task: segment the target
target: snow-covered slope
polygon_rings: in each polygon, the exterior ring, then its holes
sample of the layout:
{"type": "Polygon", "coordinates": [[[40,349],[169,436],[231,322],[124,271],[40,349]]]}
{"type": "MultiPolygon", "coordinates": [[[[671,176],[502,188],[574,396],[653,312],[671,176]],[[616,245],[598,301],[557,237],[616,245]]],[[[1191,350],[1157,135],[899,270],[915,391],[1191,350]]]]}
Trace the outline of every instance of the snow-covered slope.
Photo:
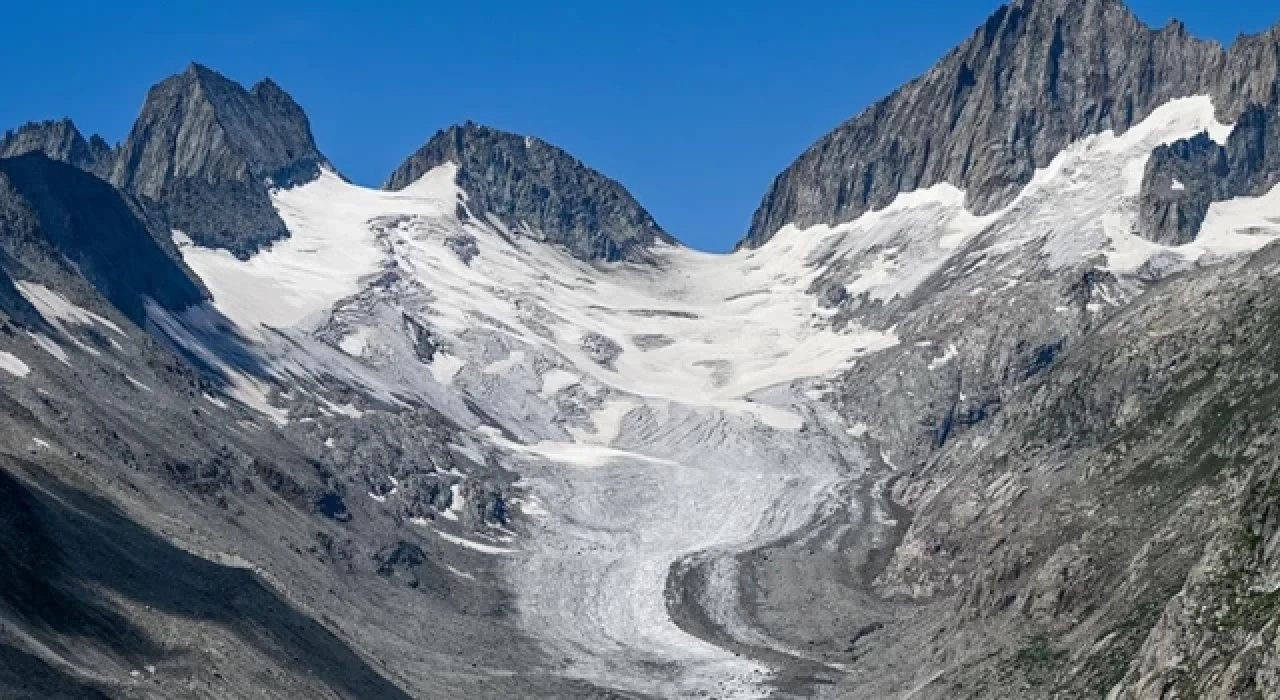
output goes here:
{"type": "MultiPolygon", "coordinates": [[[[1259,248],[1279,236],[1280,195],[1216,204],[1199,239],[1183,247],[1160,246],[1135,235],[1136,198],[1146,159],[1155,146],[1207,130],[1220,141],[1230,129],[1218,123],[1208,97],[1172,101],[1122,136],[1092,136],[1060,154],[1006,209],[978,218],[964,209],[964,193],[946,184],[901,196],[887,208],[835,227],[784,228],[758,249],[718,257],[657,243],[651,263],[588,263],[481,216],[458,214],[467,205],[452,165],[440,166],[399,192],[364,190],[326,171],[316,181],[272,195],[292,235],[246,261],[175,235],[186,261],[209,288],[214,306],[258,345],[268,376],[335,377],[388,403],[424,401],[464,427],[479,450],[521,476],[516,531],[463,532],[422,521],[448,543],[498,558],[518,597],[521,624],[553,653],[558,674],[657,695],[763,696],[776,665],[738,657],[731,647],[841,670],[745,621],[738,582],[737,554],[793,535],[840,508],[867,513],[877,508],[873,493],[855,484],[883,484],[884,468],[843,403],[858,394],[832,395],[839,381],[879,358],[922,354],[921,373],[947,373],[972,350],[916,312],[924,305],[979,304],[971,318],[1029,297],[1028,288],[1057,287],[1056,272],[1096,262],[1117,278],[1107,300],[1118,306],[1167,273],[1259,248]],[[716,645],[691,633],[716,629],[716,645]]],[[[238,394],[281,421],[295,420],[245,373],[238,394]]]]}

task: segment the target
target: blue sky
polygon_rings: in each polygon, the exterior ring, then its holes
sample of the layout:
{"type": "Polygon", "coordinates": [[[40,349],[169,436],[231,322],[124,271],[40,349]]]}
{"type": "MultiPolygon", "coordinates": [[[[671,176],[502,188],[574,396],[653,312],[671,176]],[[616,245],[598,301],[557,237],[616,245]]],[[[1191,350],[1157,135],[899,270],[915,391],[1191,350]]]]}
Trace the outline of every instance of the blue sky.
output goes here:
{"type": "MultiPolygon", "coordinates": [[[[771,179],[816,138],[928,67],[968,35],[999,5],[995,0],[775,0],[542,0],[498,0],[340,3],[331,0],[192,3],[67,0],[56,3],[15,2],[4,11],[5,41],[0,42],[0,65],[5,66],[0,128],[35,119],[70,116],[87,132],[100,132],[112,143],[124,138],[148,86],[196,59],[246,84],[271,75],[308,110],[320,146],[346,175],[373,186],[438,129],[466,119],[544,138],[626,185],[669,231],[693,247],[724,251],[740,238],[771,179]]],[[[1173,16],[1183,19],[1195,34],[1228,42],[1240,32],[1260,31],[1280,18],[1275,0],[1134,0],[1130,5],[1146,21],[1159,26],[1173,16]]]]}

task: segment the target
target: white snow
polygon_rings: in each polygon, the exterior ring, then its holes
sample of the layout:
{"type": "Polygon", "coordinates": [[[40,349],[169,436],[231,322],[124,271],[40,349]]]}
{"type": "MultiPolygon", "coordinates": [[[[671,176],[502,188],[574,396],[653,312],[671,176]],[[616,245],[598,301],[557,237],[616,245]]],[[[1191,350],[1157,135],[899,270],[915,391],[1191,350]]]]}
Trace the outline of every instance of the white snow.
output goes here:
{"type": "Polygon", "coordinates": [[[514,549],[498,547],[478,542],[437,530],[436,529],[435,534],[444,540],[453,544],[476,551],[488,554],[512,554],[518,551],[514,549]]]}
{"type": "Polygon", "coordinates": [[[456,568],[449,564],[445,564],[445,568],[456,576],[469,580],[475,580],[475,577],[471,574],[456,568]]]}
{"type": "MultiPolygon", "coordinates": [[[[225,394],[243,405],[262,414],[280,426],[288,423],[288,412],[272,404],[269,399],[270,387],[261,380],[239,371],[223,362],[219,356],[204,346],[193,333],[193,328],[205,327],[215,333],[222,332],[217,313],[205,305],[193,307],[177,315],[150,302],[147,306],[148,319],[162,330],[167,337],[193,354],[209,366],[220,369],[229,382],[224,389],[225,394]]],[[[213,397],[205,397],[217,405],[213,397]]]]}
{"type": "Polygon", "coordinates": [[[430,367],[432,375],[437,382],[444,385],[448,385],[452,383],[454,379],[466,364],[463,360],[453,356],[440,353],[434,357],[430,367]]]}
{"type": "Polygon", "coordinates": [[[930,371],[935,371],[946,365],[958,355],[958,350],[954,344],[951,344],[942,355],[930,361],[928,367],[930,371]]]}
{"type": "Polygon", "coordinates": [[[592,415],[591,419],[595,428],[594,432],[577,430],[573,431],[579,443],[589,443],[601,445],[610,445],[620,433],[622,421],[630,411],[638,407],[640,403],[634,400],[625,399],[607,402],[603,408],[592,415]]]}
{"type": "Polygon", "coordinates": [[[226,402],[219,398],[210,394],[206,393],[202,395],[208,402],[219,408],[224,409],[228,408],[226,402]]]}
{"type": "Polygon", "coordinates": [[[44,335],[36,332],[28,331],[28,334],[38,347],[54,357],[67,366],[71,365],[69,356],[56,342],[44,335]]]}
{"type": "Polygon", "coordinates": [[[324,170],[320,178],[307,186],[277,190],[272,196],[292,235],[243,262],[225,250],[204,248],[188,243],[180,248],[185,260],[207,285],[218,308],[251,332],[261,325],[276,327],[296,326],[308,317],[328,310],[334,301],[357,291],[360,278],[378,271],[382,256],[364,215],[368,208],[359,193],[372,192],[351,187],[331,171],[324,170]]]}
{"type": "Polygon", "coordinates": [[[465,497],[462,491],[462,487],[460,483],[455,483],[450,486],[451,492],[451,503],[449,508],[445,511],[441,513],[441,516],[449,520],[457,521],[465,508],[466,504],[465,497]]]}
{"type": "Polygon", "coordinates": [[[25,377],[31,372],[30,367],[18,357],[7,352],[0,351],[0,369],[10,374],[20,378],[25,377]]]}
{"type": "Polygon", "coordinates": [[[544,398],[551,398],[563,390],[580,382],[580,377],[572,372],[559,368],[552,368],[543,374],[541,387],[539,391],[540,395],[544,398]]]}
{"type": "Polygon", "coordinates": [[[354,357],[361,357],[365,352],[371,335],[370,328],[360,327],[350,334],[343,337],[339,344],[340,349],[354,357]]]}
{"type": "Polygon", "coordinates": [[[23,296],[32,304],[49,323],[62,330],[62,322],[80,325],[100,325],[124,337],[124,332],[118,325],[106,318],[75,305],[56,292],[40,284],[27,281],[16,281],[15,285],[23,296]]]}
{"type": "MultiPolygon", "coordinates": [[[[704,254],[668,245],[655,251],[669,274],[655,275],[650,268],[615,264],[604,273],[556,248],[523,240],[514,246],[494,227],[474,221],[463,224],[454,217],[460,192],[454,183],[456,167],[440,166],[401,192],[384,192],[356,187],[327,172],[313,183],[274,194],[277,208],[294,235],[244,262],[224,252],[185,246],[183,256],[209,287],[219,310],[243,326],[298,326],[360,289],[360,279],[391,264],[413,275],[433,297],[431,325],[447,336],[477,329],[511,335],[529,348],[545,348],[570,361],[586,378],[631,395],[719,405],[736,403],[746,411],[745,396],[767,387],[834,371],[861,356],[896,344],[894,333],[852,328],[838,333],[813,320],[820,308],[806,289],[821,270],[802,254],[777,255],[775,251],[749,251],[729,256],[704,254]],[[676,342],[647,352],[624,350],[611,371],[592,362],[579,344],[588,333],[603,334],[624,346],[627,335],[666,334],[676,342]],[[445,234],[461,230],[475,236],[481,254],[467,265],[446,245],[445,234]],[[540,336],[532,327],[531,305],[553,319],[551,339],[540,336]],[[725,367],[715,382],[710,366],[725,367]]],[[[452,383],[470,359],[439,352],[431,365],[431,373],[440,384],[452,383]]],[[[566,386],[569,376],[553,370],[544,376],[543,393],[566,386]]],[[[494,373],[508,368],[506,364],[475,364],[494,373]]],[[[810,236],[796,242],[817,248],[810,236]]]]}
{"type": "MultiPolygon", "coordinates": [[[[1216,122],[1209,98],[1175,100],[1121,136],[1105,133],[1079,142],[1056,157],[1005,210],[977,217],[965,208],[965,193],[947,184],[901,195],[890,206],[839,226],[784,227],[762,248],[715,256],[664,244],[653,247],[654,265],[585,263],[543,242],[526,225],[509,232],[498,222],[455,216],[461,195],[454,165],[440,166],[400,193],[363,189],[327,172],[310,184],[273,194],[275,205],[294,235],[247,261],[187,244],[182,255],[214,294],[216,308],[252,334],[265,324],[306,336],[338,306],[344,314],[357,305],[360,318],[322,365],[438,402],[463,397],[485,413],[458,423],[472,429],[455,451],[474,462],[497,458],[528,480],[515,506],[536,518],[536,532],[508,562],[517,570],[523,620],[553,652],[569,659],[567,674],[654,695],[708,693],[731,697],[756,697],[769,671],[685,633],[666,615],[665,586],[672,562],[694,556],[715,561],[707,587],[718,624],[758,646],[780,648],[734,619],[732,555],[803,527],[868,460],[859,450],[867,425],[847,426],[822,406],[826,381],[863,358],[899,344],[896,327],[832,326],[835,309],[824,308],[810,291],[817,284],[843,286],[848,294],[888,303],[916,293],[926,281],[987,270],[974,296],[1011,291],[1029,265],[994,276],[991,257],[1026,250],[1037,266],[1068,267],[1096,259],[1124,275],[1162,254],[1188,265],[1258,248],[1279,234],[1280,189],[1261,198],[1214,205],[1199,241],[1174,249],[1134,236],[1135,196],[1154,147],[1205,130],[1221,142],[1231,129],[1216,122]],[[402,337],[405,314],[448,343],[425,366],[402,337]],[[378,309],[347,303],[385,270],[397,273],[393,285],[377,287],[378,309]],[[474,237],[479,253],[467,264],[447,242],[461,233],[474,237]],[[602,364],[583,345],[599,348],[600,335],[622,350],[602,364]],[[676,681],[651,678],[654,662],[675,668],[676,681]],[[364,357],[376,336],[377,358],[364,357]],[[480,426],[489,420],[514,434],[480,426]]],[[[270,415],[263,388],[232,371],[229,395],[270,415]]],[[[487,554],[516,552],[433,529],[447,542],[487,554]]],[[[930,354],[929,369],[939,370],[958,356],[958,349],[942,340],[930,354]]],[[[443,520],[456,520],[464,502],[459,489],[443,520]]]]}

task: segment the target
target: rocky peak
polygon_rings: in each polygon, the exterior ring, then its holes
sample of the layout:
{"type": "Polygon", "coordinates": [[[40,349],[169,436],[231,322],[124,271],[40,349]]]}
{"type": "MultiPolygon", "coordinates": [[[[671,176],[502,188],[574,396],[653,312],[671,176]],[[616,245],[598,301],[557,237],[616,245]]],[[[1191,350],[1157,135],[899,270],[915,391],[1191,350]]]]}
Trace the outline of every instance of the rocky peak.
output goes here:
{"type": "Polygon", "coordinates": [[[588,260],[646,260],[648,247],[657,241],[673,243],[673,239],[659,227],[651,215],[617,182],[588,167],[569,154],[541,140],[509,133],[468,122],[437,133],[429,142],[392,173],[385,187],[392,190],[403,189],[437,166],[452,162],[459,167],[458,184],[467,197],[466,209],[472,216],[492,216],[514,232],[527,233],[564,246],[577,257],[588,260]]]}
{"type": "Polygon", "coordinates": [[[249,90],[208,68],[194,63],[182,73],[163,81],[150,89],[141,114],[122,147],[111,177],[115,184],[155,205],[169,220],[171,227],[183,231],[200,245],[225,248],[244,258],[263,246],[289,234],[271,205],[268,188],[297,185],[315,178],[321,166],[330,165],[317,148],[305,113],[280,87],[266,80],[249,90]]]}
{"type": "Polygon", "coordinates": [[[889,204],[900,193],[947,182],[967,191],[969,207],[982,214],[1009,203],[1035,173],[1073,141],[1110,129],[1121,133],[1173,98],[1212,94],[1223,120],[1233,120],[1252,102],[1267,102],[1275,94],[1280,65],[1280,28],[1240,40],[1227,52],[1217,43],[1195,39],[1176,21],[1157,31],[1146,26],[1119,0],[1020,0],[1001,8],[963,44],[945,56],[934,68],[822,138],[776,179],[756,213],[742,246],[760,246],[787,223],[802,226],[842,223],[889,204]]]}
{"type": "Polygon", "coordinates": [[[94,135],[86,140],[71,120],[65,119],[28,123],[13,131],[6,132],[0,139],[0,157],[6,158],[19,156],[34,152],[42,153],[51,159],[69,164],[104,178],[110,175],[114,159],[114,151],[100,136],[94,135]]]}

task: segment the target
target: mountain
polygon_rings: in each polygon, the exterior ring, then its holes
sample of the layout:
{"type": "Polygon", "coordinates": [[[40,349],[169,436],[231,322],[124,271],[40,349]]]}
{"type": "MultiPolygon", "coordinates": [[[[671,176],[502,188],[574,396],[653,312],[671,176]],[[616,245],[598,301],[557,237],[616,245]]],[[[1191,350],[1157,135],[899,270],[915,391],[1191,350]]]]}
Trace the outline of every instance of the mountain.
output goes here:
{"type": "Polygon", "coordinates": [[[0,140],[0,157],[12,157],[34,152],[41,152],[51,159],[61,161],[106,179],[112,171],[115,157],[113,149],[97,134],[86,140],[69,118],[62,120],[26,124],[14,131],[6,132],[0,140]]]}
{"type": "Polygon", "coordinates": [[[198,245],[228,250],[242,259],[289,234],[270,202],[269,190],[308,182],[330,165],[315,145],[308,118],[296,102],[275,83],[267,79],[247,89],[206,67],[195,64],[151,88],[139,116],[124,143],[114,149],[96,135],[86,140],[69,120],[28,124],[0,139],[0,158],[37,151],[97,175],[143,202],[151,216],[160,217],[169,228],[180,230],[198,245]]]}
{"type": "Polygon", "coordinates": [[[586,260],[637,261],[646,259],[648,249],[656,242],[674,244],[673,240],[621,185],[588,167],[564,151],[536,138],[528,138],[469,123],[439,132],[429,142],[392,173],[385,186],[391,190],[402,190],[436,167],[452,162],[458,166],[458,183],[466,198],[467,211],[476,217],[492,216],[513,232],[521,232],[565,246],[576,255],[586,260]]]}
{"type": "Polygon", "coordinates": [[[1228,50],[1191,36],[1177,21],[1157,31],[1146,26],[1119,0],[1018,0],[998,10],[975,34],[926,73],[820,139],[775,180],[754,217],[741,246],[758,247],[788,224],[802,228],[850,221],[867,211],[883,208],[899,194],[947,182],[965,191],[967,205],[981,215],[1005,207],[1040,170],[1071,143],[1109,129],[1122,134],[1172,98],[1212,95],[1222,122],[1233,123],[1251,103],[1267,104],[1275,95],[1280,69],[1280,26],[1257,36],[1242,37],[1228,50]]]}
{"type": "Polygon", "coordinates": [[[1029,698],[1280,698],[1280,538],[1275,420],[1280,223],[1275,32],[1240,39],[1229,51],[1191,37],[1177,24],[1151,31],[1116,1],[1019,0],[1003,9],[929,73],[837,130],[781,177],[757,239],[726,256],[676,246],[625,189],[550,144],[470,124],[442,131],[376,190],[345,181],[314,149],[300,109],[268,81],[248,90],[197,66],[156,86],[128,144],[104,150],[63,122],[32,125],[5,139],[0,185],[0,521],[0,694],[21,697],[1029,698]],[[217,215],[201,234],[177,223],[217,215]]]}
{"type": "Polygon", "coordinates": [[[142,112],[120,149],[110,176],[111,183],[151,204],[166,217],[171,228],[178,229],[202,246],[227,249],[242,259],[289,234],[271,204],[269,189],[294,186],[314,179],[328,163],[315,144],[308,119],[299,106],[275,83],[265,79],[248,90],[210,69],[193,63],[187,70],[156,85],[148,93],[142,112]]]}

